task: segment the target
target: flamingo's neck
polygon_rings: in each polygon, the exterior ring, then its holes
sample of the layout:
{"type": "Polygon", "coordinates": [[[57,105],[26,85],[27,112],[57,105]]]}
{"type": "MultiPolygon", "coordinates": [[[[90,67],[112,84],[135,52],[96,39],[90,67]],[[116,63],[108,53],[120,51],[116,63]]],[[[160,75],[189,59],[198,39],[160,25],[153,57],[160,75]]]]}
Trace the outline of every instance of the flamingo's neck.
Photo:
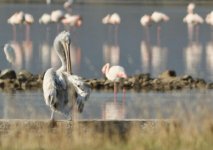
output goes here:
{"type": "Polygon", "coordinates": [[[109,64],[108,63],[104,65],[102,69],[102,71],[107,77],[107,75],[109,71],[109,64]]]}

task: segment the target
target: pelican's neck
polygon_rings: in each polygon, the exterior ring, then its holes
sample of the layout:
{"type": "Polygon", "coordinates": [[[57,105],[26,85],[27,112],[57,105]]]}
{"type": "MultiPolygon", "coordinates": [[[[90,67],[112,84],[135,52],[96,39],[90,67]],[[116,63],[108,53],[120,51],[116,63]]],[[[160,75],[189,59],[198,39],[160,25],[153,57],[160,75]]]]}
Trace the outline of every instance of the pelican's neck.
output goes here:
{"type": "Polygon", "coordinates": [[[67,65],[66,67],[67,61],[66,62],[65,50],[64,52],[63,47],[60,43],[60,41],[56,40],[54,43],[54,47],[57,53],[57,54],[59,57],[61,61],[62,65],[58,70],[63,72],[67,71],[67,65]]]}

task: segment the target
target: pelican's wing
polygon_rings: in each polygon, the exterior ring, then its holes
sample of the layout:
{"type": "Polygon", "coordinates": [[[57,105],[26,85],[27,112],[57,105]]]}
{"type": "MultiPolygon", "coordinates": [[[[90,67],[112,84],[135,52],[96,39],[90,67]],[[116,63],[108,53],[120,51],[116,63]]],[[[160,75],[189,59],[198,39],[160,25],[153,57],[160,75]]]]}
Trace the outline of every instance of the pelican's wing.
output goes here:
{"type": "Polygon", "coordinates": [[[90,96],[90,92],[91,90],[89,86],[84,82],[82,77],[75,75],[70,75],[68,79],[69,79],[69,80],[73,85],[76,90],[76,91],[78,95],[77,100],[79,99],[84,100],[86,101],[89,97],[90,96]]]}

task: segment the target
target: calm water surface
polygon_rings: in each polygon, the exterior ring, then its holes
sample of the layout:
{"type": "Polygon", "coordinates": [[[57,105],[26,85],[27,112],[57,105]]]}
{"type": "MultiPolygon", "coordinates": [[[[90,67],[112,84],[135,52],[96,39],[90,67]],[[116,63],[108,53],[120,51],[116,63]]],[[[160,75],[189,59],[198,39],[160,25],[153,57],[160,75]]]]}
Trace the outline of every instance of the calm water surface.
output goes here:
{"type": "MultiPolygon", "coordinates": [[[[204,24],[199,27],[199,35],[193,41],[189,41],[187,31],[187,26],[182,22],[183,18],[186,14],[186,5],[171,6],[119,5],[84,5],[74,5],[73,13],[82,15],[83,19],[83,27],[76,29],[68,29],[60,25],[60,31],[65,29],[70,31],[72,36],[72,46],[71,50],[73,70],[74,73],[87,78],[100,78],[102,75],[100,70],[104,63],[108,62],[124,66],[128,75],[132,75],[138,73],[149,73],[154,77],[167,69],[172,69],[176,71],[178,75],[189,74],[197,78],[203,78],[209,82],[213,80],[213,43],[211,37],[211,29],[208,25],[204,24]],[[139,21],[142,15],[147,14],[151,14],[154,10],[162,11],[170,16],[170,22],[161,25],[161,37],[159,42],[156,37],[157,26],[153,25],[149,30],[150,38],[149,42],[147,42],[146,30],[141,27],[139,21]],[[119,13],[122,21],[118,29],[117,36],[113,31],[113,27],[106,26],[101,23],[102,18],[108,13],[111,13],[115,11],[119,13]]],[[[0,69],[12,68],[18,71],[22,69],[26,69],[35,74],[41,73],[51,67],[59,67],[60,63],[52,47],[54,38],[57,34],[56,25],[52,24],[47,26],[38,24],[39,17],[44,13],[49,13],[55,9],[63,9],[62,5],[37,5],[21,4],[17,5],[11,4],[0,5],[0,44],[2,49],[5,43],[11,42],[15,49],[15,57],[13,66],[6,59],[3,50],[0,53],[0,69]],[[26,39],[24,25],[17,26],[17,37],[13,37],[12,29],[11,25],[7,24],[7,19],[16,11],[21,11],[30,13],[34,16],[35,22],[31,27],[30,35],[30,39],[26,39]]],[[[211,91],[189,91],[165,93],[141,93],[127,92],[125,100],[122,101],[122,94],[119,95],[117,103],[114,103],[112,92],[96,92],[94,91],[86,105],[83,114],[79,115],[79,118],[101,118],[105,119],[142,118],[170,118],[175,115],[180,115],[179,111],[184,114],[189,110],[194,113],[204,107],[211,109],[212,101],[212,95],[211,91]]],[[[43,100],[42,91],[32,92],[0,93],[0,114],[1,118],[33,118],[40,119],[49,118],[50,114],[49,109],[45,104],[43,100]]],[[[211,11],[212,7],[204,6],[197,6],[196,11],[203,17],[211,11]]],[[[59,115],[58,118],[64,118],[59,115]]]]}
{"type": "MultiPolygon", "coordinates": [[[[113,92],[97,92],[93,91],[89,99],[85,104],[84,110],[82,114],[78,114],[77,118],[80,119],[157,119],[162,118],[169,119],[174,118],[176,119],[180,117],[183,119],[189,116],[201,116],[207,113],[211,114],[213,111],[212,91],[201,91],[192,90],[188,91],[184,91],[164,93],[157,93],[153,92],[147,93],[143,93],[127,92],[124,99],[122,93],[119,93],[116,102],[114,101],[113,92]]],[[[43,99],[43,95],[41,91],[33,92],[27,92],[5,93],[0,93],[1,100],[0,103],[0,118],[18,119],[16,118],[25,119],[49,119],[51,113],[49,107],[45,103],[43,99]]],[[[63,115],[59,114],[55,114],[58,119],[66,119],[63,115]]]]}

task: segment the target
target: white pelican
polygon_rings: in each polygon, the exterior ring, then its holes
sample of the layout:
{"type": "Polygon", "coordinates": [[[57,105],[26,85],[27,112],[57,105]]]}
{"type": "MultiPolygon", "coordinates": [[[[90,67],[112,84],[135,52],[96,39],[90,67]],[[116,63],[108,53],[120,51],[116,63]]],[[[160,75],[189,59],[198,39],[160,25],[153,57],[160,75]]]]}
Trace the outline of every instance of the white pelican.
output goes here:
{"type": "MultiPolygon", "coordinates": [[[[117,82],[119,82],[120,78],[127,78],[127,75],[124,68],[123,67],[118,65],[114,66],[111,66],[111,68],[109,63],[106,63],[102,68],[102,73],[105,74],[107,79],[113,82],[114,82],[114,101],[116,101],[117,88],[116,83],[117,82]]],[[[123,89],[124,94],[123,92],[124,95],[125,93],[125,89],[123,89]]]]}
{"type": "Polygon", "coordinates": [[[58,70],[54,70],[53,68],[48,69],[45,74],[44,76],[43,83],[43,88],[44,98],[47,105],[50,106],[52,112],[51,116],[51,120],[54,120],[54,112],[56,111],[60,112],[64,114],[71,119],[71,112],[76,102],[78,106],[78,111],[81,112],[83,111],[84,103],[84,101],[88,99],[90,93],[90,89],[83,81],[81,77],[74,75],[73,76],[71,70],[70,49],[70,45],[71,41],[69,32],[63,31],[55,38],[54,43],[54,47],[62,63],[62,65],[58,70]]]}

